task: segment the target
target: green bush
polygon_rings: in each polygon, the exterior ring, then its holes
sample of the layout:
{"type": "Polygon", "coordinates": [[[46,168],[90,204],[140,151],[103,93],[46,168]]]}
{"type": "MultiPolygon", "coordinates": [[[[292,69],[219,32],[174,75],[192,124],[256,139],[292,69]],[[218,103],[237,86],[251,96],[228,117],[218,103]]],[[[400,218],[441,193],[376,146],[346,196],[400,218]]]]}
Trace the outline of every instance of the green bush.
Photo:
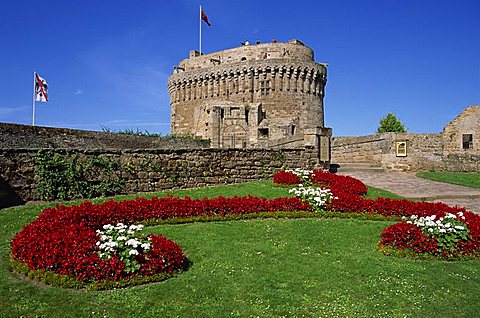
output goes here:
{"type": "Polygon", "coordinates": [[[80,198],[90,198],[102,196],[106,196],[125,193],[124,188],[124,182],[120,177],[118,171],[118,163],[98,157],[91,158],[86,164],[79,161],[78,158],[68,154],[62,155],[50,150],[41,149],[38,153],[36,159],[35,177],[37,190],[43,200],[66,200],[80,198]],[[99,181],[94,180],[101,176],[99,181]]]}

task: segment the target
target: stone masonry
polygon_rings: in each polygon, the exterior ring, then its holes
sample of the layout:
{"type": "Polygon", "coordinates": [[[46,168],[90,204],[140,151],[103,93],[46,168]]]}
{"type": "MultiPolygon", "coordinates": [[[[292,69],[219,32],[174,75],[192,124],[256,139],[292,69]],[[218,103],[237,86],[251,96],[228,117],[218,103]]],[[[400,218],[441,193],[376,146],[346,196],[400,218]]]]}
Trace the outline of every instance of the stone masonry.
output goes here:
{"type": "MultiPolygon", "coordinates": [[[[79,162],[87,162],[93,158],[97,158],[118,163],[119,169],[116,173],[123,179],[125,193],[151,192],[174,188],[184,188],[250,181],[272,177],[275,172],[283,168],[311,168],[318,167],[318,155],[313,149],[282,149],[278,150],[266,149],[147,149],[137,150],[133,149],[117,150],[89,149],[70,149],[52,149],[55,153],[72,158],[79,162]]],[[[0,208],[40,199],[39,194],[36,189],[36,165],[37,149],[0,149],[0,208]]],[[[100,181],[102,175],[94,175],[90,181],[100,181]]]]}
{"type": "Polygon", "coordinates": [[[209,54],[202,54],[191,50],[189,58],[181,61],[169,78],[168,85],[171,102],[171,132],[176,135],[191,135],[210,140],[213,148],[265,148],[269,147],[296,148],[304,147],[308,135],[317,134],[331,137],[331,129],[324,129],[324,111],[323,100],[327,74],[326,65],[315,62],[313,50],[297,40],[292,40],[287,43],[271,43],[248,45],[209,54]]]}
{"type": "Polygon", "coordinates": [[[453,171],[480,172],[480,106],[469,106],[453,120],[447,124],[441,133],[420,134],[406,133],[385,133],[366,136],[346,137],[334,137],[332,143],[332,162],[337,164],[346,163],[372,164],[380,166],[387,170],[400,171],[414,171],[434,169],[440,171],[453,171]],[[396,147],[398,142],[406,142],[407,156],[397,156],[396,147]]]}

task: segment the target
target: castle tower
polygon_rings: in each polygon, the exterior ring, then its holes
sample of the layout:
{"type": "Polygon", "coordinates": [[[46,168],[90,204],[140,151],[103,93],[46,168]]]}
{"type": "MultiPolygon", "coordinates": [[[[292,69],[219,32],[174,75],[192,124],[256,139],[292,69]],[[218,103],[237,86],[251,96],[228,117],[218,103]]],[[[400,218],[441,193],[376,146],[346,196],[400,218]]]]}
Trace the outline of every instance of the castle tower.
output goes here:
{"type": "Polygon", "coordinates": [[[286,147],[291,148],[304,147],[307,134],[316,134],[324,128],[324,112],[323,101],[326,82],[326,65],[315,62],[313,50],[297,40],[292,40],[287,43],[276,42],[272,43],[243,45],[232,49],[201,55],[196,51],[191,51],[189,58],[181,61],[169,78],[168,85],[171,102],[171,133],[178,135],[191,135],[211,140],[211,147],[234,148],[286,147]]]}

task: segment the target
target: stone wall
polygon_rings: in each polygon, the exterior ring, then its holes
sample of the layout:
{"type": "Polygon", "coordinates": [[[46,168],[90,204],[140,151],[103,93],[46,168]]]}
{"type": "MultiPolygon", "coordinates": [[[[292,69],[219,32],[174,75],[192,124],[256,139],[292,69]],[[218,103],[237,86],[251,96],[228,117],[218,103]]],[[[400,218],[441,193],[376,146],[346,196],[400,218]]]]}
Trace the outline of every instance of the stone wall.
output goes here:
{"type": "Polygon", "coordinates": [[[332,141],[332,163],[338,164],[343,163],[367,163],[379,165],[388,170],[407,171],[414,171],[435,169],[441,171],[480,172],[480,106],[469,106],[454,119],[445,126],[442,133],[424,134],[402,133],[385,133],[366,136],[348,137],[334,137],[332,141]],[[407,156],[397,156],[396,142],[406,142],[407,156]]]}
{"type": "MultiPolygon", "coordinates": [[[[74,157],[80,162],[86,162],[94,157],[119,163],[119,174],[125,182],[125,193],[131,193],[157,191],[173,188],[184,188],[229,183],[234,183],[269,178],[277,171],[284,167],[294,168],[299,167],[316,167],[318,162],[318,152],[311,149],[253,150],[216,149],[116,150],[93,149],[87,150],[63,149],[54,149],[56,153],[74,157]]],[[[0,149],[0,208],[39,199],[35,183],[35,161],[38,151],[34,149],[0,149]]],[[[95,178],[101,178],[100,174],[95,178]]]]}
{"type": "Polygon", "coordinates": [[[480,155],[480,106],[470,106],[444,127],[443,132],[446,151],[463,156],[464,155],[480,155]],[[467,145],[463,145],[463,136],[466,134],[470,135],[473,139],[471,143],[467,145]]]}
{"type": "Polygon", "coordinates": [[[449,152],[445,147],[445,137],[443,133],[433,134],[391,133],[383,133],[366,136],[352,137],[336,137],[332,138],[332,158],[331,162],[335,164],[350,163],[364,163],[375,164],[382,167],[387,170],[396,171],[417,171],[434,169],[438,171],[455,171],[476,172],[480,172],[480,155],[467,153],[449,152]],[[396,142],[407,142],[407,157],[397,156],[396,149],[396,142]]]}
{"type": "Polygon", "coordinates": [[[205,140],[198,140],[185,138],[142,136],[113,133],[46,127],[14,124],[0,123],[0,149],[11,149],[28,148],[32,149],[45,148],[103,149],[159,149],[188,149],[209,148],[209,143],[205,140]]]}

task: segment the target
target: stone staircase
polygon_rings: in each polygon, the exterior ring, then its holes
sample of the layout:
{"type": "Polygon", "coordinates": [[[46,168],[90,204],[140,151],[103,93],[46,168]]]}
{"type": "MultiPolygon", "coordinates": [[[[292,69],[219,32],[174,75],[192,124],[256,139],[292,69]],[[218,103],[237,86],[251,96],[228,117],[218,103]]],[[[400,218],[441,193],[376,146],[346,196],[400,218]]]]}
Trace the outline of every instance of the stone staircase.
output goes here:
{"type": "Polygon", "coordinates": [[[332,163],[330,166],[330,171],[333,172],[343,173],[354,172],[384,172],[384,170],[380,164],[376,163],[332,163]]]}

